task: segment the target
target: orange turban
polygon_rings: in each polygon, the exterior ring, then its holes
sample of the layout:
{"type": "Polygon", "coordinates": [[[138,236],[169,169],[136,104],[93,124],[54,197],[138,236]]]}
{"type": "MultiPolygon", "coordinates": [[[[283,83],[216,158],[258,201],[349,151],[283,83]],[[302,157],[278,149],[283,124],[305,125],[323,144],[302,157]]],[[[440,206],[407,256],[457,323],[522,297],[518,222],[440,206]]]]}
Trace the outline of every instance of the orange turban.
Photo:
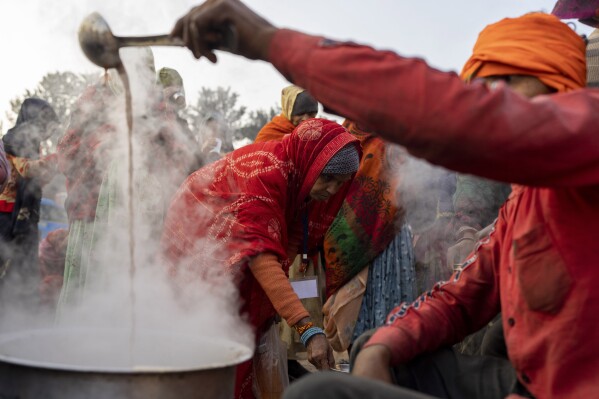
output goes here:
{"type": "Polygon", "coordinates": [[[468,82],[471,78],[504,75],[524,75],[535,76],[546,85],[560,92],[568,91],[584,87],[586,82],[585,42],[571,28],[554,16],[540,13],[530,13],[518,18],[507,18],[488,26],[480,33],[471,57],[466,63],[461,73],[461,77],[468,82]]]}

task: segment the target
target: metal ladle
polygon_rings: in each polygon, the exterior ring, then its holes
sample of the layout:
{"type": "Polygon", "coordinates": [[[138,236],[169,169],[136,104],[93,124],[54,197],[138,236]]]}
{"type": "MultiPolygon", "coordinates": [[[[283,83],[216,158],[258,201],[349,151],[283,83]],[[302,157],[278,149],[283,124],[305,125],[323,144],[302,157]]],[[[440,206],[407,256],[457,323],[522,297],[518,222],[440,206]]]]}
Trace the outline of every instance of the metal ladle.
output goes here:
{"type": "MultiPolygon", "coordinates": [[[[84,19],[80,26],[78,36],[80,45],[83,51],[90,61],[99,66],[105,68],[118,68],[122,63],[119,54],[120,47],[145,46],[173,46],[184,47],[185,43],[181,39],[172,37],[165,35],[122,37],[113,35],[110,28],[104,18],[99,13],[95,12],[84,19]]],[[[222,37],[221,42],[215,48],[231,52],[235,52],[237,48],[237,36],[235,28],[231,25],[226,24],[218,29],[222,37]]]]}
{"type": "Polygon", "coordinates": [[[177,38],[173,38],[168,35],[142,36],[134,37],[121,37],[113,35],[110,28],[104,18],[99,13],[95,12],[84,19],[81,24],[79,29],[78,36],[80,45],[83,51],[89,60],[100,67],[107,68],[116,68],[122,64],[119,54],[120,47],[141,46],[185,46],[184,42],[177,38]]]}

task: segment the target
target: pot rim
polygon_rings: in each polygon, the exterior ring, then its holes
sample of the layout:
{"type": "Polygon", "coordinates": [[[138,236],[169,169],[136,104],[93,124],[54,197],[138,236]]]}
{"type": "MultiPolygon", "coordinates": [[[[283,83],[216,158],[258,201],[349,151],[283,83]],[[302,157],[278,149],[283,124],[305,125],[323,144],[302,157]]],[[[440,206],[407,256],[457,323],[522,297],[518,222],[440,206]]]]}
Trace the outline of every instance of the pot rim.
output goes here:
{"type": "MultiPolygon", "coordinates": [[[[129,330],[123,329],[95,328],[66,328],[53,329],[47,328],[45,329],[32,329],[0,334],[0,361],[9,364],[30,367],[73,372],[90,373],[135,374],[165,374],[191,372],[229,367],[233,367],[250,359],[253,355],[253,349],[244,344],[220,337],[208,337],[211,345],[220,345],[230,353],[234,352],[228,360],[218,361],[200,365],[196,367],[166,367],[154,366],[113,367],[80,365],[33,360],[6,354],[2,352],[3,346],[12,341],[26,339],[23,335],[38,336],[57,334],[64,332],[72,334],[78,331],[99,334],[108,332],[114,334],[129,330]]],[[[194,335],[176,332],[171,332],[163,330],[150,330],[140,329],[137,334],[178,336],[185,337],[193,337],[197,339],[194,335]]]]}

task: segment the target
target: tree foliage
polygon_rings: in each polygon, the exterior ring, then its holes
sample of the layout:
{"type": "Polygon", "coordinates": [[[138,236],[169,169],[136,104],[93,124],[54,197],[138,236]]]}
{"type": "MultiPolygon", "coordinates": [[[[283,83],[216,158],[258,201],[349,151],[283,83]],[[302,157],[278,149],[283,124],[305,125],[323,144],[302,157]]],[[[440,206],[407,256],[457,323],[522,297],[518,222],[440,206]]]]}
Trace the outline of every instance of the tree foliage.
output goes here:
{"type": "Polygon", "coordinates": [[[74,103],[81,93],[83,89],[97,80],[97,76],[93,74],[76,74],[72,72],[56,72],[45,75],[35,89],[31,90],[27,89],[23,95],[17,97],[10,101],[11,111],[7,113],[7,119],[12,123],[16,122],[16,117],[24,99],[30,97],[37,97],[46,100],[53,108],[62,122],[67,122],[69,118],[72,107],[74,103]]]}
{"type": "Polygon", "coordinates": [[[242,123],[242,119],[246,112],[246,107],[238,105],[239,94],[231,90],[231,87],[224,88],[219,86],[215,89],[204,87],[201,88],[198,94],[198,98],[195,104],[188,107],[186,115],[191,126],[198,128],[210,117],[215,117],[223,120],[231,130],[235,130],[239,129],[242,123]]]}
{"type": "Polygon", "coordinates": [[[260,109],[250,112],[247,117],[244,125],[240,129],[238,138],[245,137],[249,138],[253,141],[256,137],[261,128],[271,120],[274,116],[278,115],[281,111],[279,106],[275,105],[267,110],[265,109],[260,109]]]}
{"type": "MultiPolygon", "coordinates": [[[[22,103],[26,98],[33,97],[38,97],[48,102],[54,109],[62,125],[67,126],[71,111],[75,102],[83,90],[97,79],[97,76],[92,74],[78,74],[71,72],[55,72],[46,74],[33,90],[28,89],[21,95],[16,97],[10,101],[11,111],[7,112],[6,116],[11,125],[14,125],[22,103]]],[[[55,146],[58,137],[50,137],[47,144],[50,148],[55,146]]],[[[59,135],[60,131],[56,133],[59,135]]]]}
{"type": "MultiPolygon", "coordinates": [[[[206,122],[210,118],[219,119],[226,127],[229,135],[234,139],[246,137],[253,141],[260,129],[277,114],[280,112],[280,108],[276,105],[267,109],[257,109],[248,112],[247,107],[239,104],[239,94],[230,87],[219,87],[214,88],[202,87],[199,92],[195,103],[190,105],[182,112],[182,116],[187,120],[191,129],[196,135],[200,136],[206,122]]],[[[19,110],[24,99],[30,97],[36,97],[46,100],[55,110],[62,124],[66,128],[70,119],[70,113],[76,101],[82,92],[87,86],[96,82],[98,78],[93,74],[79,74],[67,71],[50,73],[44,76],[37,86],[32,90],[28,89],[21,95],[10,101],[11,110],[5,113],[10,125],[14,125],[19,110]]],[[[51,137],[46,145],[48,151],[52,151],[59,137],[51,137]]]]}
{"type": "Polygon", "coordinates": [[[281,112],[278,106],[271,107],[268,109],[258,109],[247,112],[247,107],[238,104],[239,94],[233,91],[230,87],[224,88],[220,86],[214,89],[206,87],[202,87],[198,94],[198,98],[195,104],[188,106],[184,114],[193,132],[201,136],[206,121],[210,118],[216,119],[223,122],[228,127],[228,134],[235,139],[240,139],[246,137],[253,141],[261,128],[276,115],[281,112]]]}

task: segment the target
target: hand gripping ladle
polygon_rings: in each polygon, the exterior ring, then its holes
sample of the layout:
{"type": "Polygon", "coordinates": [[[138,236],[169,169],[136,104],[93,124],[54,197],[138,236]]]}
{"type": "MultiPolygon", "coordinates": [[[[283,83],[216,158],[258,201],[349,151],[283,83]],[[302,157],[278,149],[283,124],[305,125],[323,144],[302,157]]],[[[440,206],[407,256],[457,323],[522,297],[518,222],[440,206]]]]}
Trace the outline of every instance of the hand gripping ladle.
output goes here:
{"type": "MultiPolygon", "coordinates": [[[[83,51],[89,60],[95,64],[106,69],[111,68],[116,68],[122,64],[119,54],[120,47],[145,46],[173,46],[184,47],[185,43],[179,38],[175,38],[165,35],[122,37],[113,35],[110,28],[104,18],[99,13],[95,12],[84,19],[81,24],[79,29],[78,36],[80,45],[83,51]]],[[[226,24],[219,29],[222,36],[222,41],[217,48],[223,50],[231,52],[235,52],[237,48],[237,36],[235,28],[231,25],[226,24]]]]}

